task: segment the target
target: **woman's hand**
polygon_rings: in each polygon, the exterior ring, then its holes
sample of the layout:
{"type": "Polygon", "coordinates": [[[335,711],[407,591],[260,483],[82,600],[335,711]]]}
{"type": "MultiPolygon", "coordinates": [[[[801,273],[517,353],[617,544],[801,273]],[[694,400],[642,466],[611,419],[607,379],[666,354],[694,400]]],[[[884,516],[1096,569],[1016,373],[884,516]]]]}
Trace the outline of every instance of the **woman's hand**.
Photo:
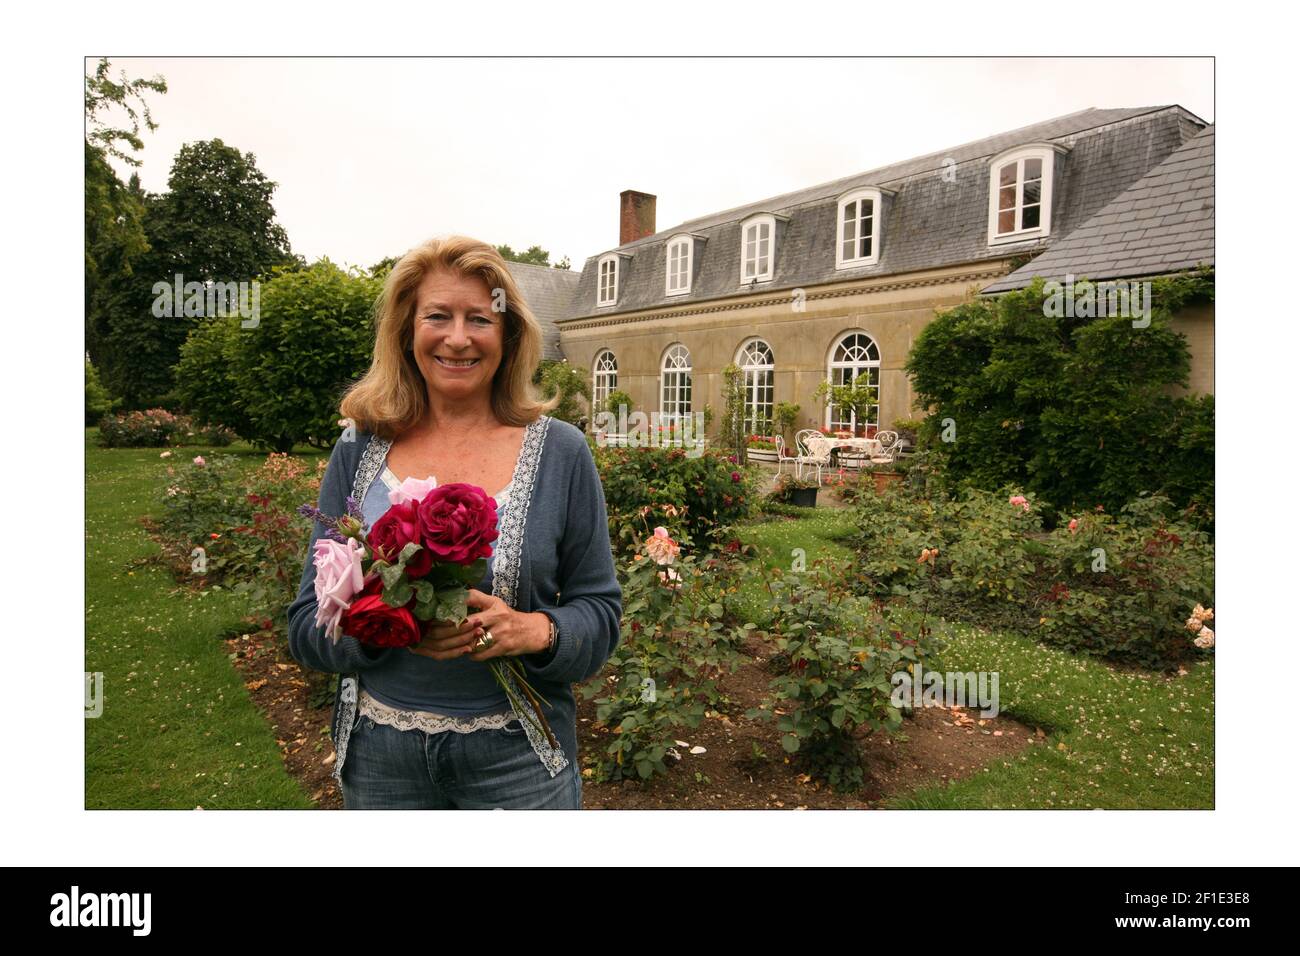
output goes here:
{"type": "Polygon", "coordinates": [[[541,652],[547,649],[550,632],[550,618],[540,612],[521,612],[509,606],[502,599],[470,588],[467,600],[468,607],[476,610],[466,619],[465,626],[475,633],[468,656],[470,660],[483,661],[500,656],[514,656],[541,652]],[[488,631],[492,632],[493,642],[490,647],[475,647],[478,638],[488,631]]]}
{"type": "Polygon", "coordinates": [[[467,624],[444,623],[432,623],[425,636],[418,644],[407,646],[408,651],[437,660],[447,660],[461,657],[469,652],[481,633],[467,624]]]}

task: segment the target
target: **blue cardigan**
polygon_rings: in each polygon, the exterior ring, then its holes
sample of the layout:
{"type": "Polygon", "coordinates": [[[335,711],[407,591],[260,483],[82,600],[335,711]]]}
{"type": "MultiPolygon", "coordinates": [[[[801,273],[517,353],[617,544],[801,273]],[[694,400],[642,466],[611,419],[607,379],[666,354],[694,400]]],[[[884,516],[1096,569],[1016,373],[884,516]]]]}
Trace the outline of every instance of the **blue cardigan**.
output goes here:
{"type": "MultiPolygon", "coordinates": [[[[577,756],[576,703],[571,684],[584,682],[600,672],[619,640],[623,596],[615,573],[603,488],[584,434],[572,425],[545,415],[527,426],[507,504],[501,510],[493,559],[493,593],[520,611],[545,613],[556,622],[557,636],[552,652],[518,656],[530,684],[549,705],[544,713],[561,747],[557,751],[525,720],[521,721],[538,757],[553,776],[577,756]]],[[[391,654],[410,653],[403,648],[368,649],[346,634],[335,645],[316,624],[314,545],[327,529],[315,521],[298,595],[287,611],[290,655],[300,664],[321,671],[341,674],[330,725],[337,755],[333,774],[340,782],[348,739],[357,715],[358,672],[379,665],[391,654]]],[[[349,494],[359,503],[381,470],[390,442],[359,429],[354,436],[343,435],[334,446],[320,489],[319,509],[327,515],[343,515],[349,494]]]]}

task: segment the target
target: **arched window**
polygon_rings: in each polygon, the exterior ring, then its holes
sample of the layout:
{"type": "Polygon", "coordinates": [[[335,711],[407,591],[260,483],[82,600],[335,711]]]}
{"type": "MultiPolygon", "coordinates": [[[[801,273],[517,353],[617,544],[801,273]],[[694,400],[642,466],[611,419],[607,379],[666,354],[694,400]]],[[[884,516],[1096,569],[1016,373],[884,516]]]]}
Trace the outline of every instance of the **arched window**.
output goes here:
{"type": "Polygon", "coordinates": [[[741,224],[741,284],[772,280],[774,273],[774,247],[776,231],[776,220],[772,214],[761,214],[750,218],[741,224]]]}
{"type": "Polygon", "coordinates": [[[604,350],[597,354],[593,367],[592,410],[597,411],[604,410],[606,402],[610,395],[617,387],[617,363],[614,353],[609,350],[604,350]]]}
{"type": "Polygon", "coordinates": [[[772,350],[766,342],[760,339],[754,339],[743,344],[737,355],[736,362],[744,372],[745,404],[745,419],[744,426],[746,434],[770,434],[773,421],[774,363],[772,350]]]}
{"type": "Polygon", "coordinates": [[[990,245],[1003,242],[1042,238],[1050,235],[1050,217],[1052,204],[1054,157],[1058,147],[1048,144],[1036,144],[1006,151],[993,158],[990,164],[989,220],[988,237],[990,245]]]}
{"type": "Polygon", "coordinates": [[[679,422],[691,413],[691,365],[689,352],[683,344],[675,343],[665,351],[661,369],[661,421],[666,424],[679,422]]]}
{"type": "Polygon", "coordinates": [[[864,376],[865,383],[877,387],[876,403],[870,406],[865,420],[859,420],[853,410],[832,405],[828,406],[826,417],[826,425],[833,430],[856,430],[878,425],[879,409],[880,356],[878,347],[872,338],[863,332],[851,332],[842,336],[832,350],[828,368],[828,380],[832,386],[848,385],[864,376]]]}
{"type": "Polygon", "coordinates": [[[882,196],[881,189],[865,188],[852,191],[838,201],[836,260],[837,268],[849,268],[877,264],[880,252],[882,196]]]}
{"type": "Polygon", "coordinates": [[[598,270],[598,306],[616,305],[618,294],[619,260],[618,254],[609,254],[599,259],[598,270]]]}

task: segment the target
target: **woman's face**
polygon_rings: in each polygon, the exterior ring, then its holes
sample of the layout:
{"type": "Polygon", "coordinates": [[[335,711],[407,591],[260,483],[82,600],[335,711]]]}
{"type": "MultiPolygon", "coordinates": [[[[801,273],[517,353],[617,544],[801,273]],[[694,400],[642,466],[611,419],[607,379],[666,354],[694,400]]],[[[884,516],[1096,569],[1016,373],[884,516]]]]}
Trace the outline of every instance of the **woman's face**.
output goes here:
{"type": "Polygon", "coordinates": [[[417,291],[413,353],[431,394],[453,399],[490,397],[492,380],[503,358],[505,312],[492,311],[492,295],[483,279],[446,270],[433,270],[426,274],[417,291]]]}

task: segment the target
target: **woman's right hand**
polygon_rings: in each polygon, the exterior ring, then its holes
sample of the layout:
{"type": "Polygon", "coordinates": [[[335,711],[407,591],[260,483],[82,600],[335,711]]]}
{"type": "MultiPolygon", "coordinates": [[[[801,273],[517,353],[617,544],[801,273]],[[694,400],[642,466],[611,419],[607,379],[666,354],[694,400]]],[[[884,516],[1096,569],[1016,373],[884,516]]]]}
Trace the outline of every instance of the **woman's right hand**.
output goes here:
{"type": "Polygon", "coordinates": [[[458,658],[470,652],[481,636],[482,630],[466,623],[432,622],[425,636],[418,644],[406,647],[408,651],[437,660],[445,660],[458,658]]]}

